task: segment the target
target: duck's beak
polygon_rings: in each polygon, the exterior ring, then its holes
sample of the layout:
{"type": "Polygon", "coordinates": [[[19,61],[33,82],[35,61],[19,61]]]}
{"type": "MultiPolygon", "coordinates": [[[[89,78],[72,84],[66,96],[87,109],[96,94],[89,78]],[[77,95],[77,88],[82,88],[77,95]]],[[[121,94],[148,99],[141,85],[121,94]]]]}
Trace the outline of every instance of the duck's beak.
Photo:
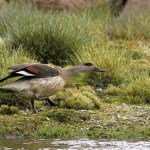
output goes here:
{"type": "Polygon", "coordinates": [[[95,71],[98,72],[105,72],[105,70],[99,67],[96,67],[95,71]]]}

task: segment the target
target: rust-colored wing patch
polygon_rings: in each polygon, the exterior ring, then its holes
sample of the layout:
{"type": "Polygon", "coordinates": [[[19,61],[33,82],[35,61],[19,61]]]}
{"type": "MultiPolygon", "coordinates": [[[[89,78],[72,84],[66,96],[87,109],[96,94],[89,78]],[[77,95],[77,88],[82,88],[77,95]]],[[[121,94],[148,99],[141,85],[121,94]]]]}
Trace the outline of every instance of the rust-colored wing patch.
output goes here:
{"type": "Polygon", "coordinates": [[[34,74],[38,75],[39,73],[39,72],[38,68],[31,66],[30,66],[26,68],[28,71],[34,74]]]}

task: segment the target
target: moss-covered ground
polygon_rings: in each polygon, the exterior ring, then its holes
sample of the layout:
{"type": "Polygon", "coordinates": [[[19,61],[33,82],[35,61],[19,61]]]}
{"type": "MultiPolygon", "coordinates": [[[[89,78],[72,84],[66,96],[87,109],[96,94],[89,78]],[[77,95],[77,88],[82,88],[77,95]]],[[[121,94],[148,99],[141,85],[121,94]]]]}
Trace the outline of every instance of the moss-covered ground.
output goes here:
{"type": "Polygon", "coordinates": [[[43,102],[37,102],[36,105],[38,108],[38,114],[32,114],[29,110],[24,111],[20,111],[16,114],[10,115],[0,115],[0,138],[7,138],[16,137],[14,138],[23,137],[48,138],[75,138],[80,137],[101,138],[111,139],[142,140],[150,140],[150,120],[149,116],[150,116],[149,106],[131,106],[124,103],[120,105],[114,104],[104,104],[100,109],[90,110],[81,110],[69,109],[54,107],[49,107],[45,106],[43,102]]]}

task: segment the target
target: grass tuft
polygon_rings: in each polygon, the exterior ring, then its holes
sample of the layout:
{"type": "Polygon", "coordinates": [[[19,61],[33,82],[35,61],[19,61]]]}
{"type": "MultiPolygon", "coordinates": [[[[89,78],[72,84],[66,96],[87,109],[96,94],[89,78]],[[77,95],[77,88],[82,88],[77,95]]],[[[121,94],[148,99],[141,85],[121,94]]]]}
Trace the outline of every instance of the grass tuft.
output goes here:
{"type": "Polygon", "coordinates": [[[62,92],[60,92],[53,97],[62,97],[65,99],[61,101],[63,102],[61,102],[59,107],[64,108],[74,109],[78,110],[85,109],[97,109],[101,108],[102,103],[103,104],[101,99],[99,98],[98,97],[94,90],[91,87],[87,86],[83,86],[78,89],[76,88],[68,88],[66,89],[62,92]]]}
{"type": "Polygon", "coordinates": [[[10,107],[7,105],[1,105],[0,108],[0,114],[7,115],[17,114],[19,110],[17,107],[11,106],[10,107]]]}
{"type": "Polygon", "coordinates": [[[150,82],[150,79],[148,78],[141,78],[137,79],[133,81],[132,81],[128,84],[124,84],[119,87],[114,86],[112,85],[107,88],[106,92],[107,94],[113,96],[109,98],[109,100],[110,102],[114,100],[115,101],[117,100],[118,101],[124,102],[132,104],[149,103],[150,103],[150,96],[149,98],[150,92],[149,86],[150,82]],[[120,100],[118,100],[117,96],[118,97],[119,97],[120,100]]]}

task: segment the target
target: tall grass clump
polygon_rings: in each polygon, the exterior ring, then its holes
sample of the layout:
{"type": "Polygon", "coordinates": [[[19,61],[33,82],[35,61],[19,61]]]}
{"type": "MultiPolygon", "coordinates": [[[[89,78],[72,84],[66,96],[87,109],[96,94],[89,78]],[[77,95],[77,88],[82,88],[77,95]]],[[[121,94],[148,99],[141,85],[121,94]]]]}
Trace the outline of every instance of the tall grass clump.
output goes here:
{"type": "Polygon", "coordinates": [[[130,56],[125,56],[125,52],[116,47],[116,45],[112,42],[108,42],[102,41],[103,43],[95,46],[95,45],[89,49],[88,48],[84,51],[82,51],[81,55],[78,55],[78,61],[82,62],[85,61],[90,61],[95,63],[96,65],[101,67],[105,69],[107,73],[103,73],[105,74],[101,76],[102,80],[101,82],[105,80],[106,79],[109,85],[111,83],[115,85],[121,84],[123,82],[128,78],[128,76],[130,69],[131,62],[130,59],[131,59],[130,56]]]}
{"type": "MultiPolygon", "coordinates": [[[[22,7],[15,6],[16,13],[11,17],[14,19],[10,19],[6,24],[4,22],[3,25],[4,27],[0,30],[4,30],[4,34],[9,34],[12,40],[11,41],[13,48],[17,48],[21,46],[30,52],[30,54],[37,56],[38,60],[45,63],[50,62],[59,65],[63,65],[69,62],[70,58],[74,56],[74,53],[78,53],[83,47],[88,44],[89,36],[87,31],[88,29],[88,17],[86,25],[84,22],[85,21],[82,17],[76,16],[70,13],[70,15],[66,12],[57,12],[59,11],[54,12],[48,11],[50,12],[44,12],[31,7],[27,5],[22,7]]],[[[8,13],[3,14],[2,20],[3,22],[6,14],[6,18],[12,13],[11,10],[12,6],[10,6],[4,10],[8,13]]]]}

